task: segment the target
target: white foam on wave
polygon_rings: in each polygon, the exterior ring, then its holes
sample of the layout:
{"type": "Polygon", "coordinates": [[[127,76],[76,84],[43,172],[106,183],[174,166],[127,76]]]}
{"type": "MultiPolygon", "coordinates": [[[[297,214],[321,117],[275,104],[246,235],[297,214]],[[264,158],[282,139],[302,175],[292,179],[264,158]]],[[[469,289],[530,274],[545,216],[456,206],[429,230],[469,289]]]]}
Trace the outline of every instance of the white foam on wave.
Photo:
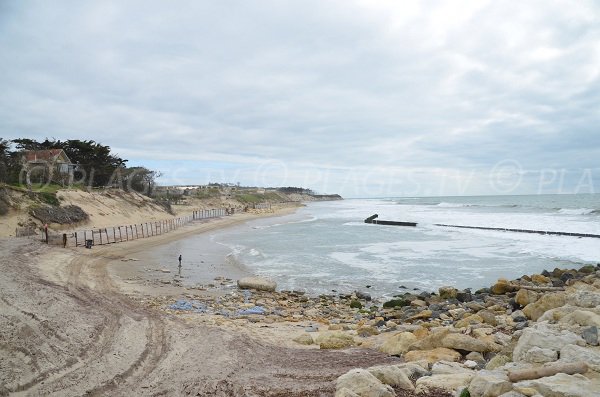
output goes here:
{"type": "Polygon", "coordinates": [[[249,250],[248,254],[251,256],[260,256],[262,255],[260,251],[256,249],[253,248],[249,250]]]}
{"type": "Polygon", "coordinates": [[[463,208],[476,206],[471,204],[451,203],[446,202],[442,202],[436,205],[437,207],[446,208],[463,208]]]}
{"type": "Polygon", "coordinates": [[[596,212],[596,210],[587,208],[562,208],[558,211],[560,214],[569,215],[588,215],[596,212]]]}

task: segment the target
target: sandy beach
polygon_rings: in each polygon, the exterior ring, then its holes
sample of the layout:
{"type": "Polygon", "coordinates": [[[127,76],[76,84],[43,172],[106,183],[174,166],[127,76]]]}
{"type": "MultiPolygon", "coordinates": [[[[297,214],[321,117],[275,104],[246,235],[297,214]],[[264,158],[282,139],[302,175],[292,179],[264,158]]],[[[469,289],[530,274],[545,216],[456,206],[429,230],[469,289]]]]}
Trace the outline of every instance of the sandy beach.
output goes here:
{"type": "MultiPolygon", "coordinates": [[[[252,331],[257,339],[229,327],[207,325],[140,304],[139,299],[158,294],[155,287],[123,282],[123,267],[138,264],[133,261],[121,261],[155,245],[193,234],[246,221],[260,215],[240,215],[193,225],[163,236],[88,250],[49,247],[29,239],[4,239],[0,241],[2,274],[0,281],[2,293],[1,308],[3,358],[1,366],[1,395],[125,395],[302,396],[333,395],[335,378],[353,367],[393,362],[399,359],[365,349],[326,351],[278,346],[267,331],[261,339],[261,333],[252,331]]],[[[186,291],[173,285],[159,289],[161,296],[180,295],[186,291]]],[[[284,214],[295,209],[287,207],[276,214],[284,214]]]]}

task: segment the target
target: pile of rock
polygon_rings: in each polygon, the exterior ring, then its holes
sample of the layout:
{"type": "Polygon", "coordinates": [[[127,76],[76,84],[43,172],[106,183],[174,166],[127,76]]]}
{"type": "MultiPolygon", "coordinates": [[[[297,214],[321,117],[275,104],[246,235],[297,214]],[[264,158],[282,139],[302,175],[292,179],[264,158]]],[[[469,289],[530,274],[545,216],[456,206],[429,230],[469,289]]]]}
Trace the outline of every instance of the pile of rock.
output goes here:
{"type": "MultiPolygon", "coordinates": [[[[425,371],[410,385],[406,384],[405,389],[417,393],[426,392],[431,389],[442,389],[451,393],[475,396],[600,396],[600,352],[598,334],[600,323],[600,267],[588,266],[577,270],[556,270],[539,275],[525,276],[515,281],[500,280],[488,290],[482,290],[472,294],[468,291],[459,291],[450,287],[441,288],[438,295],[405,296],[403,304],[382,310],[383,318],[392,318],[400,323],[396,331],[370,344],[389,354],[400,355],[408,362],[418,363],[425,371]]],[[[378,396],[395,394],[370,393],[361,388],[357,391],[348,386],[348,377],[359,376],[364,379],[366,375],[352,371],[338,379],[338,396],[378,396]]],[[[380,379],[381,386],[398,387],[380,379]]]]}

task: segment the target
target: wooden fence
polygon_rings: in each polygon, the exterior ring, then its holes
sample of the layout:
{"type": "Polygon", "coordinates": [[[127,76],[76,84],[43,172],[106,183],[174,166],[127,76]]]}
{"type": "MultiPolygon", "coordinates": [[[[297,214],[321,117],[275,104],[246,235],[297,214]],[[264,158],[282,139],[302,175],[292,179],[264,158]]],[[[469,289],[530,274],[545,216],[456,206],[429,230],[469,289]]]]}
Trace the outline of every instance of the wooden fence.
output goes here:
{"type": "Polygon", "coordinates": [[[189,215],[165,220],[153,221],[120,226],[80,230],[64,234],[49,234],[47,243],[55,245],[64,245],[66,240],[66,246],[71,246],[102,245],[123,242],[165,234],[193,221],[221,217],[231,214],[226,209],[220,208],[219,209],[201,210],[194,211],[189,215]]]}

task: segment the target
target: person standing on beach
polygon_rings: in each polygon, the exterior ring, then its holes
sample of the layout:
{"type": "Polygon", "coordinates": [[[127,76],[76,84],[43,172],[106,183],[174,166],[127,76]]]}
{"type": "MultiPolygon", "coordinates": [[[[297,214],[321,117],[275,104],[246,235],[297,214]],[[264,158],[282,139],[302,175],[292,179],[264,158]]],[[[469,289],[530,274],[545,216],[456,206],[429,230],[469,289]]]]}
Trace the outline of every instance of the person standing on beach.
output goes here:
{"type": "Polygon", "coordinates": [[[180,254],[178,258],[179,263],[178,268],[179,277],[181,277],[182,261],[182,255],[180,254]]]}

